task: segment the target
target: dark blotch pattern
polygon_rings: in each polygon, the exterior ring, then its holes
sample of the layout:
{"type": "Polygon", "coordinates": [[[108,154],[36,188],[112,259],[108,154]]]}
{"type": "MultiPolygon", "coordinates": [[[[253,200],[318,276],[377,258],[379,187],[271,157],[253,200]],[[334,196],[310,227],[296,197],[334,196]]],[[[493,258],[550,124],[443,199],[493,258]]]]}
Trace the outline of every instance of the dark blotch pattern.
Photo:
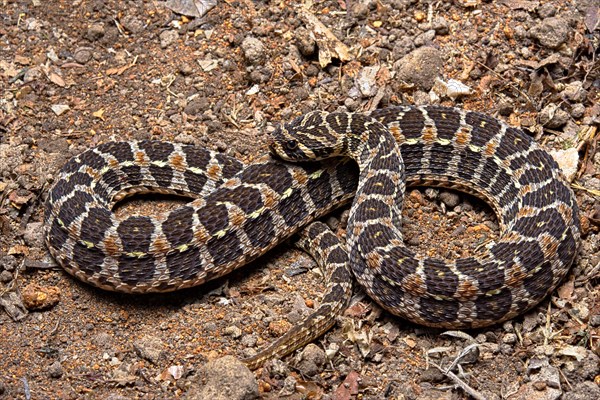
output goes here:
{"type": "Polygon", "coordinates": [[[150,160],[151,161],[161,161],[165,162],[168,161],[174,150],[174,145],[168,142],[158,141],[143,141],[139,143],[139,148],[144,151],[150,160]]]}
{"type": "Polygon", "coordinates": [[[271,243],[275,233],[275,229],[272,214],[264,212],[254,219],[247,219],[243,225],[243,229],[249,239],[252,246],[259,249],[267,246],[271,243]]]}
{"type": "Polygon", "coordinates": [[[93,243],[94,245],[98,245],[104,238],[104,236],[108,229],[112,226],[112,222],[111,218],[112,214],[108,209],[95,207],[90,209],[87,216],[84,219],[81,226],[80,237],[82,241],[93,243]]]}
{"type": "Polygon", "coordinates": [[[152,281],[156,270],[155,261],[152,257],[145,257],[139,258],[123,255],[118,258],[118,276],[120,280],[129,285],[142,284],[152,281]]]}
{"type": "Polygon", "coordinates": [[[73,260],[77,267],[88,275],[92,275],[101,271],[104,261],[104,254],[97,249],[91,249],[80,243],[76,242],[73,248],[73,260]]]}
{"type": "Polygon", "coordinates": [[[455,136],[460,126],[460,120],[461,116],[459,112],[456,110],[443,107],[431,106],[427,111],[428,116],[432,119],[437,130],[437,136],[441,139],[452,140],[455,136]]]}
{"type": "Polygon", "coordinates": [[[100,152],[109,154],[113,157],[120,162],[126,161],[133,160],[133,154],[130,143],[126,142],[110,142],[97,147],[100,152]]]}
{"type": "Polygon", "coordinates": [[[166,260],[167,267],[170,272],[171,278],[184,279],[191,279],[203,271],[204,263],[200,252],[198,248],[191,248],[181,252],[175,252],[167,255],[166,260]]]}
{"type": "Polygon", "coordinates": [[[170,212],[168,216],[162,224],[162,230],[170,244],[174,247],[188,244],[192,242],[193,237],[192,222],[194,211],[192,207],[184,206],[170,212]]]}
{"type": "Polygon", "coordinates": [[[118,227],[117,232],[123,244],[123,249],[125,253],[148,253],[151,243],[151,236],[154,231],[154,226],[150,217],[132,216],[121,222],[118,227]]]}
{"type": "Polygon", "coordinates": [[[93,201],[93,199],[91,195],[87,193],[78,191],[75,195],[64,202],[59,212],[58,217],[63,223],[68,228],[75,220],[78,217],[84,213],[93,201]]]}

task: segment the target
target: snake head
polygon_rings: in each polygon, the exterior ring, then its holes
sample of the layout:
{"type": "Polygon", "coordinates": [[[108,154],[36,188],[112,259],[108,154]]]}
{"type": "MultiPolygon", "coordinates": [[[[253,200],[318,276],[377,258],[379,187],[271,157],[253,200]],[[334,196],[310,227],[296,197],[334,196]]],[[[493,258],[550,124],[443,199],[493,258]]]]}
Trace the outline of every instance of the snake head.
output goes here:
{"type": "Polygon", "coordinates": [[[340,132],[335,130],[339,125],[333,121],[342,114],[334,113],[328,113],[320,111],[313,111],[280,126],[271,134],[271,139],[269,143],[270,151],[275,155],[286,161],[299,161],[320,160],[341,155],[346,145],[344,132],[340,132]]]}

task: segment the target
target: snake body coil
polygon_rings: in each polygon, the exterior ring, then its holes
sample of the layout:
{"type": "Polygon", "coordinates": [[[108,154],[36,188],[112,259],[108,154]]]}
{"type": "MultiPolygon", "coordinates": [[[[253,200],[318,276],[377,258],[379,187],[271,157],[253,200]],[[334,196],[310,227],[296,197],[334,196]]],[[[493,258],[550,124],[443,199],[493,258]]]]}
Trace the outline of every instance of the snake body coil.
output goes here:
{"type": "Polygon", "coordinates": [[[266,158],[248,166],[233,158],[190,146],[154,141],[108,143],[86,151],[65,164],[49,194],[45,220],[47,245],[51,253],[67,272],[99,288],[123,292],[165,292],[193,286],[226,274],[258,257],[311,221],[349,201],[357,191],[349,223],[348,238],[353,272],[370,295],[383,307],[410,320],[430,326],[465,328],[483,326],[503,321],[528,310],[544,298],[566,274],[576,254],[580,235],[578,208],[573,194],[553,159],[521,131],[483,114],[438,106],[406,107],[379,109],[367,115],[343,113],[328,114],[320,113],[306,115],[277,130],[273,147],[285,158],[295,158],[292,150],[302,149],[318,158],[341,153],[342,148],[357,159],[361,171],[358,186],[356,166],[346,159],[291,165],[266,158]],[[493,206],[501,226],[500,240],[486,245],[483,253],[453,261],[418,256],[403,245],[399,229],[401,203],[405,184],[454,188],[478,196],[493,206]],[[118,220],[112,211],[113,205],[127,195],[149,191],[179,194],[196,198],[193,202],[156,217],[133,216],[118,220]]]}

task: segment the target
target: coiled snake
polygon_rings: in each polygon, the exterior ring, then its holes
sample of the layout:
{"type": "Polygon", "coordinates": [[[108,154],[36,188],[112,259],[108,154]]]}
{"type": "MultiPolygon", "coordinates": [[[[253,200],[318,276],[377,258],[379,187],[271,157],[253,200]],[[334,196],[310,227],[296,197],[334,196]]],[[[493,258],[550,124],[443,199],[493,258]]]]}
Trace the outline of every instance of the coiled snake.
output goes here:
{"type": "MultiPolygon", "coordinates": [[[[401,105],[364,114],[313,112],[280,127],[274,134],[270,149],[286,160],[318,159],[347,154],[359,161],[360,179],[355,164],[344,157],[313,163],[290,164],[266,157],[251,165],[196,147],[156,141],[106,143],[83,153],[67,162],[49,193],[45,221],[47,245],[52,255],[67,272],[87,283],[108,290],[133,293],[166,292],[197,285],[226,274],[260,256],[310,222],[354,198],[347,231],[351,270],[368,294],[384,308],[411,321],[430,326],[458,328],[480,327],[507,320],[533,307],[558,285],[576,256],[580,234],[578,209],[573,193],[561,175],[554,160],[521,131],[484,114],[437,106],[414,107],[401,105]],[[496,212],[501,228],[500,240],[487,244],[480,255],[449,261],[419,256],[403,245],[400,232],[402,200],[405,184],[449,187],[473,194],[488,202],[496,212]],[[118,220],[111,208],[125,196],[151,191],[194,197],[194,201],[157,217],[131,216],[118,220]]],[[[322,262],[333,264],[332,278],[321,306],[304,323],[246,362],[254,368],[269,357],[284,355],[328,330],[349,299],[348,255],[335,237],[316,224],[304,232],[304,240],[318,238],[317,255],[322,262]]]]}

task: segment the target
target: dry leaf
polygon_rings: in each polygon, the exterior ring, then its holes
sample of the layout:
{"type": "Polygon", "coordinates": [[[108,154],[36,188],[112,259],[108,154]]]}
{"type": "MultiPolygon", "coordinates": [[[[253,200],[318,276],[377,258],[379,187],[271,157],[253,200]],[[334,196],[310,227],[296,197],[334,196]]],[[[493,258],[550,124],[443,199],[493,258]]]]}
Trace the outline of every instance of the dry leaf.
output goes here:
{"type": "Polygon", "coordinates": [[[65,87],[65,82],[60,75],[57,74],[53,72],[51,72],[48,76],[49,80],[53,83],[61,87],[65,87]]]}
{"type": "Polygon", "coordinates": [[[104,121],[104,119],[103,115],[105,111],[104,109],[100,109],[96,111],[92,113],[92,115],[97,118],[102,119],[100,120],[104,121]]]}
{"type": "Polygon", "coordinates": [[[316,16],[306,9],[302,9],[299,13],[299,16],[305,21],[314,37],[319,49],[318,53],[319,63],[322,68],[323,68],[330,64],[333,57],[337,58],[341,61],[350,61],[352,58],[350,54],[349,48],[336,37],[316,16]]]}

